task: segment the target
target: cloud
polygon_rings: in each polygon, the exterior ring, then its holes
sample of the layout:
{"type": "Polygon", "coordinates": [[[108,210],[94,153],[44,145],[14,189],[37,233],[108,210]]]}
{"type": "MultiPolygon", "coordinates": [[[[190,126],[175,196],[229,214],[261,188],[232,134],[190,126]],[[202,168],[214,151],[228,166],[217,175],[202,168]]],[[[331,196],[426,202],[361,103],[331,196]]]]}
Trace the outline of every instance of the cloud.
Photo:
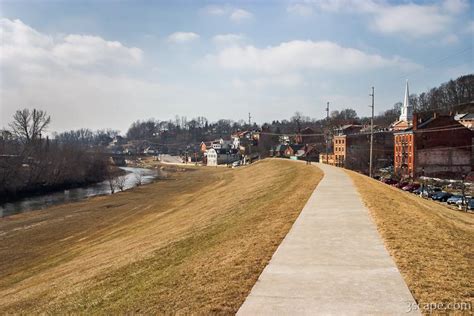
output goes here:
{"type": "Polygon", "coordinates": [[[232,11],[230,15],[230,19],[235,22],[239,22],[253,18],[253,14],[245,10],[241,9],[236,9],[232,11]]]}
{"type": "Polygon", "coordinates": [[[378,33],[400,36],[406,38],[417,38],[445,33],[454,25],[455,16],[465,11],[469,8],[469,3],[465,0],[446,0],[435,3],[430,2],[421,4],[411,2],[399,4],[392,4],[388,2],[380,0],[317,0],[308,2],[320,10],[335,13],[356,13],[370,16],[368,24],[371,30],[378,33]]]}
{"type": "Polygon", "coordinates": [[[72,34],[64,35],[50,35],[39,32],[19,20],[0,19],[0,71],[1,75],[0,94],[1,105],[0,126],[6,126],[16,109],[27,107],[37,107],[47,111],[53,116],[52,129],[63,129],[86,127],[127,126],[131,115],[135,115],[132,109],[136,107],[139,112],[144,104],[157,104],[157,93],[163,91],[163,87],[156,83],[137,79],[127,75],[128,70],[135,70],[142,66],[143,52],[139,48],[127,46],[120,42],[107,40],[97,36],[72,34]],[[112,110],[115,115],[109,115],[112,110]]]}
{"type": "Polygon", "coordinates": [[[221,34],[215,35],[212,39],[212,40],[216,45],[223,46],[229,46],[238,45],[243,42],[246,38],[243,34],[237,34],[229,33],[227,34],[221,34]]]}
{"type": "Polygon", "coordinates": [[[461,13],[469,8],[469,4],[467,0],[445,0],[442,5],[443,5],[443,8],[447,10],[449,12],[456,14],[461,13]]]}
{"type": "Polygon", "coordinates": [[[264,76],[258,76],[254,78],[249,78],[245,79],[237,78],[232,80],[232,86],[239,89],[246,89],[250,88],[261,89],[272,87],[290,88],[304,85],[304,79],[302,75],[291,73],[287,73],[289,74],[284,74],[264,76]]]}
{"type": "Polygon", "coordinates": [[[174,43],[179,43],[177,44],[185,43],[197,40],[201,37],[197,34],[192,32],[176,32],[171,34],[168,37],[168,41],[174,43]]]}
{"type": "Polygon", "coordinates": [[[289,5],[287,8],[287,12],[301,16],[308,17],[306,16],[311,16],[313,13],[313,8],[309,5],[297,3],[295,4],[289,5]]]}
{"type": "Polygon", "coordinates": [[[410,4],[405,5],[393,6],[387,8],[381,8],[374,17],[373,26],[373,30],[381,33],[396,34],[407,37],[419,37],[436,34],[443,32],[449,27],[452,21],[451,17],[441,13],[437,6],[433,6],[410,4]]]}
{"type": "Polygon", "coordinates": [[[211,5],[205,7],[200,10],[206,14],[216,16],[225,16],[229,18],[233,22],[237,23],[252,19],[254,14],[246,10],[226,5],[226,6],[211,5]]]}
{"type": "Polygon", "coordinates": [[[327,41],[296,41],[284,42],[277,46],[272,46],[265,48],[258,48],[250,45],[242,47],[237,46],[225,48],[221,50],[215,56],[208,56],[208,59],[212,60],[219,66],[224,69],[240,71],[250,71],[267,74],[294,73],[295,71],[316,70],[327,70],[340,72],[363,71],[369,69],[389,67],[399,67],[405,69],[411,69],[419,67],[415,64],[399,57],[386,58],[379,55],[371,54],[366,53],[357,49],[343,47],[335,43],[327,41]]]}
{"type": "Polygon", "coordinates": [[[55,38],[40,33],[19,20],[11,20],[4,18],[0,20],[0,31],[2,39],[1,43],[2,53],[0,56],[0,62],[3,69],[17,66],[26,70],[34,70],[38,71],[47,67],[61,66],[82,67],[91,67],[101,65],[119,64],[126,65],[140,64],[143,57],[143,53],[141,49],[133,47],[126,47],[122,43],[115,41],[108,41],[96,36],[81,35],[73,34],[55,38]]]}

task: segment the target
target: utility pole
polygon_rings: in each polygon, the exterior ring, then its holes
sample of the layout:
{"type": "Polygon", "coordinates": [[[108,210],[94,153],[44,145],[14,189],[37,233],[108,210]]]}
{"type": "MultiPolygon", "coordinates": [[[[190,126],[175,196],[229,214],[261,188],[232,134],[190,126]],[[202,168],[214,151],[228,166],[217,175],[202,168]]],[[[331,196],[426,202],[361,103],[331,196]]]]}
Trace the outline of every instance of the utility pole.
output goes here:
{"type": "Polygon", "coordinates": [[[329,146],[329,102],[327,102],[327,106],[326,110],[327,114],[327,124],[326,141],[326,164],[328,164],[329,146]]]}
{"type": "Polygon", "coordinates": [[[372,92],[369,96],[373,97],[372,98],[371,109],[371,124],[370,143],[370,149],[369,168],[369,177],[373,178],[372,177],[373,159],[373,131],[374,111],[374,87],[372,87],[372,92]]]}

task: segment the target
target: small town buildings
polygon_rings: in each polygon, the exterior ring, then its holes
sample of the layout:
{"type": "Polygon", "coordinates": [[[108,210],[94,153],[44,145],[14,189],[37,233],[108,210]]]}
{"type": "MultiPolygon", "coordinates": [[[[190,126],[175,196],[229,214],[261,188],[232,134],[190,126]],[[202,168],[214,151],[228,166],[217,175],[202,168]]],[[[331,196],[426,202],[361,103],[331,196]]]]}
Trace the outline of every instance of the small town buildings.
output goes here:
{"type": "MultiPolygon", "coordinates": [[[[369,171],[370,154],[370,132],[361,132],[354,134],[341,134],[333,136],[334,160],[334,164],[337,166],[344,167],[366,173],[369,171]]],[[[373,168],[376,169],[384,168],[392,164],[393,160],[393,132],[385,130],[374,130],[373,137],[373,168]]]]}
{"type": "Polygon", "coordinates": [[[468,174],[473,168],[473,158],[472,153],[474,132],[456,120],[450,115],[437,115],[435,112],[432,117],[422,123],[418,118],[417,115],[413,115],[412,127],[402,131],[395,132],[394,137],[394,168],[396,173],[404,177],[415,177],[424,176],[455,179],[460,179],[463,174],[468,174]]]}
{"type": "Polygon", "coordinates": [[[322,153],[320,154],[319,155],[319,162],[331,165],[336,165],[335,155],[331,153],[328,154],[322,153]]]}

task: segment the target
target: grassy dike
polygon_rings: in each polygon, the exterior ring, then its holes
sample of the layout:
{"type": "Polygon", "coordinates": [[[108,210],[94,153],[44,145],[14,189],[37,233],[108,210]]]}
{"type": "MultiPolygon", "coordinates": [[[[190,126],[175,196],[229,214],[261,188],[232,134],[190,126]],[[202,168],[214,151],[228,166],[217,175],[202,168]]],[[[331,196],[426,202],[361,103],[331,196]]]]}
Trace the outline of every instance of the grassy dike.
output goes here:
{"type": "Polygon", "coordinates": [[[415,299],[422,309],[428,304],[437,303],[469,303],[474,306],[473,289],[474,272],[473,268],[474,256],[474,215],[463,212],[453,210],[431,200],[426,200],[351,171],[346,171],[352,178],[363,200],[368,207],[388,250],[394,259],[415,299]]]}
{"type": "Polygon", "coordinates": [[[281,160],[265,160],[250,166],[235,169],[219,168],[199,168],[173,174],[170,179],[111,196],[107,196],[0,219],[0,313],[125,313],[232,313],[236,312],[322,177],[322,173],[317,167],[281,160]]]}

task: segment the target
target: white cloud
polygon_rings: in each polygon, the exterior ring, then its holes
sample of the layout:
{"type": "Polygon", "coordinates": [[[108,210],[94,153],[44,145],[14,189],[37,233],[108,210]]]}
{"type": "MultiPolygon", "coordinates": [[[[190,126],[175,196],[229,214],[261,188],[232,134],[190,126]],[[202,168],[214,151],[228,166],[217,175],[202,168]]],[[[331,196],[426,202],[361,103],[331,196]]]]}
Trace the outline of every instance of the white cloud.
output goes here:
{"type": "Polygon", "coordinates": [[[221,46],[229,46],[238,45],[243,42],[246,38],[243,34],[237,34],[230,33],[226,34],[221,34],[215,35],[212,39],[215,44],[221,46]]]}
{"type": "Polygon", "coordinates": [[[0,126],[6,126],[15,110],[24,107],[37,107],[48,111],[52,117],[52,129],[64,129],[84,127],[128,126],[131,114],[135,115],[130,106],[138,108],[146,104],[157,104],[157,92],[164,89],[155,83],[132,78],[126,75],[127,71],[139,68],[143,58],[143,53],[139,48],[128,47],[118,41],[109,41],[97,36],[71,34],[67,35],[47,35],[37,31],[19,20],[0,19],[0,71],[1,75],[0,94],[1,105],[0,126]]]}
{"type": "Polygon", "coordinates": [[[377,32],[393,34],[397,34],[406,38],[437,34],[445,31],[449,26],[452,21],[450,16],[442,14],[437,6],[420,5],[412,4],[408,4],[406,5],[393,6],[386,8],[381,8],[374,17],[373,28],[377,32]]]}
{"type": "Polygon", "coordinates": [[[455,14],[460,13],[468,9],[469,8],[469,4],[467,0],[445,0],[443,3],[443,8],[447,10],[448,12],[455,13],[455,14]]]}
{"type": "Polygon", "coordinates": [[[254,14],[246,10],[239,8],[234,7],[227,5],[223,6],[215,5],[211,5],[205,7],[200,10],[206,14],[216,16],[225,16],[229,18],[233,22],[237,23],[252,19],[254,14]]]}
{"type": "Polygon", "coordinates": [[[234,88],[241,89],[256,88],[254,89],[262,89],[270,87],[275,87],[290,88],[304,85],[304,81],[303,76],[298,74],[290,73],[288,74],[284,74],[264,76],[259,76],[252,78],[243,79],[241,78],[237,78],[233,79],[231,83],[234,88]]]}
{"type": "Polygon", "coordinates": [[[388,67],[400,67],[404,69],[412,69],[418,67],[414,63],[404,60],[399,57],[385,58],[379,55],[369,54],[357,49],[343,47],[335,43],[327,41],[314,42],[312,41],[297,41],[284,42],[279,45],[260,49],[253,46],[238,47],[238,46],[225,48],[219,51],[217,55],[207,57],[212,60],[225,69],[241,71],[253,71],[259,73],[273,74],[288,73],[294,73],[295,71],[314,70],[328,70],[342,72],[348,72],[356,70],[361,71],[369,69],[388,67]]]}
{"type": "Polygon", "coordinates": [[[143,55],[142,51],[138,48],[125,46],[119,42],[115,41],[108,41],[96,36],[80,35],[73,34],[56,38],[42,34],[33,29],[19,20],[4,19],[0,19],[0,31],[2,39],[1,43],[2,53],[0,57],[1,66],[9,68],[16,66],[26,69],[37,71],[47,66],[51,67],[57,65],[90,67],[99,65],[122,64],[132,65],[141,63],[143,55]]]}
{"type": "Polygon", "coordinates": [[[239,22],[250,19],[253,17],[253,14],[248,11],[241,9],[234,9],[230,15],[230,19],[235,22],[239,22]]]}
{"type": "Polygon", "coordinates": [[[309,5],[298,3],[290,5],[287,8],[287,12],[298,15],[303,16],[311,16],[313,13],[313,8],[309,5]]]}
{"type": "Polygon", "coordinates": [[[170,34],[168,37],[168,41],[174,43],[185,43],[189,42],[194,41],[200,38],[201,37],[197,34],[192,32],[177,32],[170,34]]]}
{"type": "Polygon", "coordinates": [[[372,31],[385,34],[391,34],[407,38],[415,38],[445,33],[453,27],[456,15],[465,11],[469,8],[469,4],[467,0],[448,0],[418,4],[410,1],[400,4],[392,4],[389,2],[381,0],[313,0],[315,1],[308,1],[320,10],[335,13],[339,12],[365,14],[369,16],[369,24],[372,31]]]}

